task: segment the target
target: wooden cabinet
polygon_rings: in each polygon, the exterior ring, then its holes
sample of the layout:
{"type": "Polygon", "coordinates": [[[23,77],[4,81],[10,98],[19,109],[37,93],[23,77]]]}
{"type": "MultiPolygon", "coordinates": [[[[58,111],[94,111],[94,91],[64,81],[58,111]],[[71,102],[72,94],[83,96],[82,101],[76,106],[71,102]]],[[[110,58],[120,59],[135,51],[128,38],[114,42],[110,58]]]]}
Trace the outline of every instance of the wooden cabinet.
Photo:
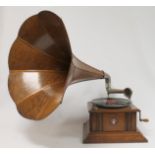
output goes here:
{"type": "Polygon", "coordinates": [[[84,138],[83,142],[86,143],[93,143],[120,142],[147,142],[147,140],[141,133],[137,128],[137,121],[136,123],[137,117],[137,113],[139,110],[138,108],[131,104],[130,106],[123,108],[113,109],[99,108],[93,104],[91,102],[89,105],[89,119],[84,125],[84,138]]]}

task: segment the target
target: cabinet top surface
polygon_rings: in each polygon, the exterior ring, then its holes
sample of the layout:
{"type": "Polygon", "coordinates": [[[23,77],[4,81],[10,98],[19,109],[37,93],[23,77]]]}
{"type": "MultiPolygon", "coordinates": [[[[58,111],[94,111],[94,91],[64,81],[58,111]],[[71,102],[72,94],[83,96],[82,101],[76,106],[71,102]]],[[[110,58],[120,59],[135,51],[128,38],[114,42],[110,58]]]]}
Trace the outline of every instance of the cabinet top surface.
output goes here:
{"type": "Polygon", "coordinates": [[[94,104],[90,102],[89,104],[88,102],[88,106],[89,112],[105,112],[103,113],[108,112],[106,113],[113,112],[136,112],[140,110],[135,106],[136,105],[130,104],[129,106],[121,108],[102,108],[98,107],[94,104]]]}

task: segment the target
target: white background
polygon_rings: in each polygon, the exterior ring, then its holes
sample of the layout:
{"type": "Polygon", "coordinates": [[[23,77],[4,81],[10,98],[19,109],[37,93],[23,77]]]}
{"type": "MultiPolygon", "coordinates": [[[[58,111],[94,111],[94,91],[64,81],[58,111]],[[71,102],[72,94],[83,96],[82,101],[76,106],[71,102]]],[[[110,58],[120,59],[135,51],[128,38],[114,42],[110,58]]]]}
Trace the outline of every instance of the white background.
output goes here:
{"type": "Polygon", "coordinates": [[[155,7],[1,7],[0,12],[0,84],[0,147],[104,147],[155,147],[155,119],[154,121],[155,111],[154,99],[155,91],[155,18],[155,7]],[[102,69],[107,72],[112,76],[113,87],[123,88],[130,85],[134,92],[132,99],[133,103],[143,111],[142,115],[150,119],[149,123],[138,123],[138,126],[148,139],[149,143],[117,144],[82,144],[82,130],[83,124],[88,118],[87,102],[94,98],[102,97],[106,96],[105,89],[104,80],[89,81],[70,86],[67,90],[62,105],[47,118],[41,121],[32,121],[25,119],[19,115],[13,102],[9,95],[7,86],[8,72],[8,56],[11,45],[15,39],[19,28],[25,19],[32,15],[37,13],[42,10],[49,10],[54,12],[62,18],[66,26],[71,43],[73,53],[83,61],[99,69],[102,69]]]}

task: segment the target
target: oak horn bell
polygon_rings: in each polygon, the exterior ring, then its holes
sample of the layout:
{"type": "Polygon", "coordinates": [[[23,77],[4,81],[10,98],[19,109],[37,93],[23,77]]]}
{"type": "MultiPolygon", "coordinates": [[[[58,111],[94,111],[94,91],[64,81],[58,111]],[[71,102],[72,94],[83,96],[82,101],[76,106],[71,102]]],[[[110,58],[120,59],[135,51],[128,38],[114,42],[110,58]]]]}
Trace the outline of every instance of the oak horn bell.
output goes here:
{"type": "Polygon", "coordinates": [[[51,12],[47,11],[43,11],[29,18],[23,23],[19,31],[18,35],[11,48],[9,56],[9,67],[10,71],[8,83],[9,91],[12,98],[16,104],[18,110],[21,115],[27,118],[31,119],[38,120],[42,119],[46,117],[58,107],[62,101],[65,91],[69,85],[75,83],[87,80],[100,79],[104,78],[104,72],[94,68],[88,65],[81,61],[73,55],[71,49],[70,44],[65,27],[62,21],[58,16],[51,12]]]}

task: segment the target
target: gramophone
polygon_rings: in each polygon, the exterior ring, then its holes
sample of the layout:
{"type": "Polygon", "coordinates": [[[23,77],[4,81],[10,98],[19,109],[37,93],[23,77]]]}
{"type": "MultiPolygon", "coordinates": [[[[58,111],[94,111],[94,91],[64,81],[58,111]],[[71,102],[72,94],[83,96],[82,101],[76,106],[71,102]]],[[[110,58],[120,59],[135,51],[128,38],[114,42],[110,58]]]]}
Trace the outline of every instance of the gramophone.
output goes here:
{"type": "Polygon", "coordinates": [[[38,120],[44,119],[58,107],[62,102],[64,94],[68,86],[72,84],[87,80],[104,79],[107,92],[107,97],[92,100],[88,103],[89,111],[89,120],[84,124],[83,131],[83,142],[86,143],[123,142],[146,142],[147,140],[137,128],[136,125],[136,115],[139,111],[139,120],[147,122],[147,119],[142,119],[140,110],[132,104],[131,99],[132,92],[130,88],[120,89],[113,89],[111,86],[111,79],[110,75],[103,71],[92,67],[81,61],[72,53],[69,41],[65,27],[60,17],[53,13],[48,11],[43,11],[35,15],[30,17],[23,23],[19,31],[18,35],[11,48],[9,56],[9,67],[10,71],[8,83],[9,91],[12,98],[16,105],[18,112],[24,117],[29,119],[38,120]],[[124,94],[126,98],[118,98],[109,96],[114,93],[120,93],[124,94]]]}

